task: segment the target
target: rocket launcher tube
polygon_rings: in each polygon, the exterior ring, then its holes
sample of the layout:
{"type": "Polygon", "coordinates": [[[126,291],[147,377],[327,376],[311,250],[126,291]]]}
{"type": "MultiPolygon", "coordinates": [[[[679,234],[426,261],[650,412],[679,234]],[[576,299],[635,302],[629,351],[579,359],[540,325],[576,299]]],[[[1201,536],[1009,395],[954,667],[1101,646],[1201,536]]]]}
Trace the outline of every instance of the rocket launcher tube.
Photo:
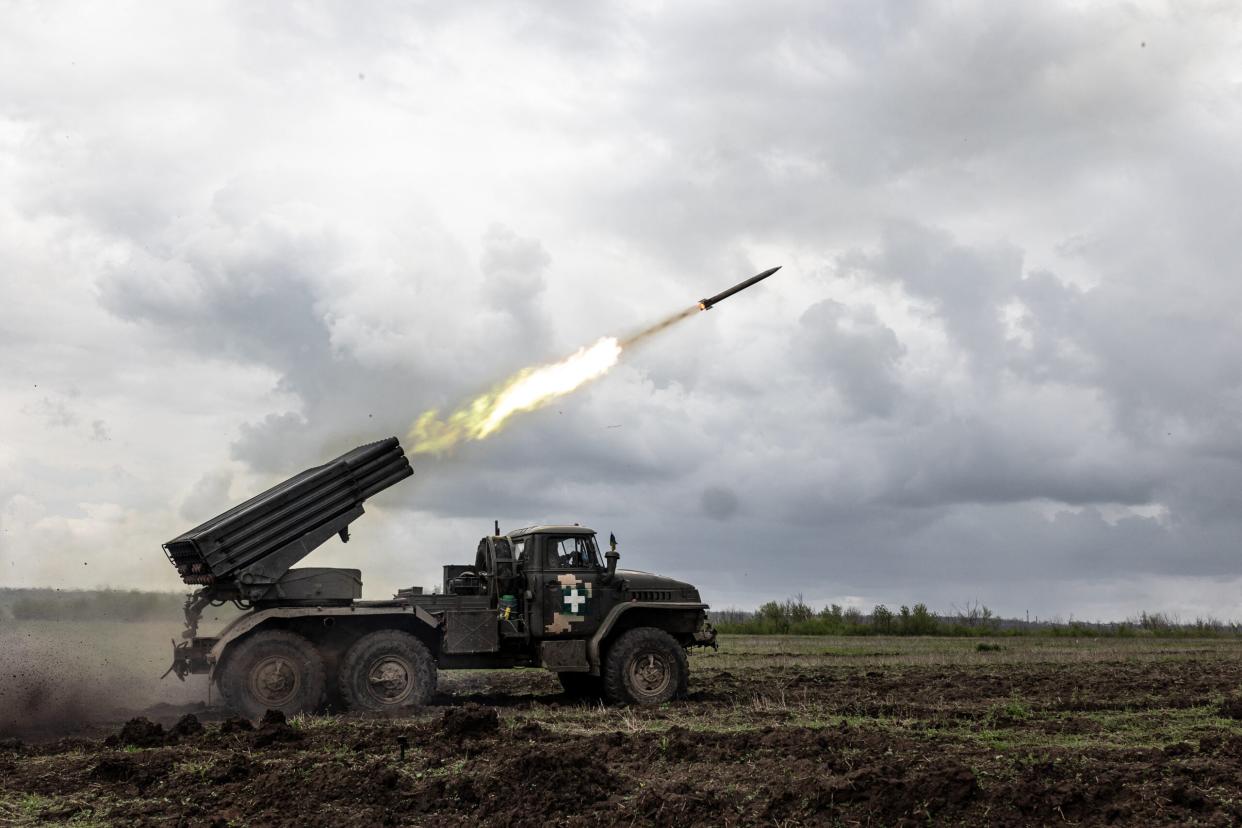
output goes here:
{"type": "Polygon", "coordinates": [[[246,582],[270,582],[337,533],[346,540],[348,524],[361,515],[363,501],[414,473],[396,437],[359,447],[323,465],[311,468],[240,504],[164,544],[165,552],[185,583],[225,588],[246,582]]]}

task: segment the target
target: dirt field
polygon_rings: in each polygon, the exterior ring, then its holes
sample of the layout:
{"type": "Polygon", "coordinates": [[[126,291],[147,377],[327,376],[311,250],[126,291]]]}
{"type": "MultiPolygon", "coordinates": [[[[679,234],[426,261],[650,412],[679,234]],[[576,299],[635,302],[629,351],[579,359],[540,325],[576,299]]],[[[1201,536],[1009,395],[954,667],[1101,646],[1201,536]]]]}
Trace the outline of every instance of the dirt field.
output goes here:
{"type": "MultiPolygon", "coordinates": [[[[691,699],[658,709],[636,710],[571,704],[551,676],[540,671],[443,674],[439,703],[417,716],[397,721],[308,716],[252,729],[206,708],[171,736],[136,723],[90,724],[96,735],[53,739],[45,727],[0,747],[0,823],[432,825],[889,825],[921,823],[983,825],[1125,824],[1230,825],[1242,821],[1242,720],[1242,702],[1230,703],[1242,677],[1242,642],[1234,640],[1017,640],[729,638],[718,652],[692,656],[691,699]],[[401,736],[409,743],[404,762],[398,757],[401,736]]],[[[169,728],[183,711],[164,706],[147,714],[169,728]]]]}

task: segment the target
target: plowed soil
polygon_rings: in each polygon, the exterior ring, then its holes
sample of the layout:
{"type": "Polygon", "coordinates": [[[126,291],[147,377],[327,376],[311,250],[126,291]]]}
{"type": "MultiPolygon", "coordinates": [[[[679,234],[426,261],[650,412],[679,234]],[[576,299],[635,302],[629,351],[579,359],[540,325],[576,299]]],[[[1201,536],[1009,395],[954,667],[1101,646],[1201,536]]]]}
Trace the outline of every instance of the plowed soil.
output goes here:
{"type": "Polygon", "coordinates": [[[975,640],[726,639],[720,652],[692,655],[691,698],[656,709],[623,709],[571,702],[550,674],[530,670],[442,675],[442,692],[433,706],[403,719],[315,716],[244,723],[210,707],[152,710],[143,718],[94,724],[95,734],[56,738],[45,729],[0,741],[0,822],[166,825],[783,825],[1234,825],[1242,821],[1242,663],[1242,643],[1235,641],[1092,641],[1000,640],[1001,651],[979,652],[975,640]]]}

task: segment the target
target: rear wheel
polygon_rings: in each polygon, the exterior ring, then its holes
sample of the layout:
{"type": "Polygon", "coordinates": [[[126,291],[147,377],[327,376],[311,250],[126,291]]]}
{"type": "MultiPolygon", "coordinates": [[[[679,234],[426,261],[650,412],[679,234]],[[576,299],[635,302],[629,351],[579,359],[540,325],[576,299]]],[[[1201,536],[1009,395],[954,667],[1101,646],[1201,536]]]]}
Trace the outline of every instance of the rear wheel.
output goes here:
{"type": "Polygon", "coordinates": [[[686,693],[688,677],[688,663],[685,650],[673,637],[663,630],[649,627],[640,627],[623,633],[610,648],[605,660],[604,679],[605,694],[611,702],[644,705],[661,704],[686,693]]]}
{"type": "Polygon", "coordinates": [[[364,635],[350,647],[343,658],[338,672],[340,692],[347,706],[355,710],[379,712],[400,710],[424,705],[431,699],[436,687],[436,666],[426,646],[413,635],[395,630],[381,630],[364,635]]]}
{"type": "Polygon", "coordinates": [[[575,699],[593,699],[600,698],[603,694],[603,678],[586,673],[574,672],[558,672],[557,676],[566,695],[575,699]]]}
{"type": "Polygon", "coordinates": [[[268,709],[278,710],[288,716],[315,711],[322,701],[326,684],[323,660],[314,645],[302,636],[284,630],[266,630],[255,633],[234,646],[226,657],[219,680],[219,687],[229,707],[250,719],[260,718],[268,709]]]}

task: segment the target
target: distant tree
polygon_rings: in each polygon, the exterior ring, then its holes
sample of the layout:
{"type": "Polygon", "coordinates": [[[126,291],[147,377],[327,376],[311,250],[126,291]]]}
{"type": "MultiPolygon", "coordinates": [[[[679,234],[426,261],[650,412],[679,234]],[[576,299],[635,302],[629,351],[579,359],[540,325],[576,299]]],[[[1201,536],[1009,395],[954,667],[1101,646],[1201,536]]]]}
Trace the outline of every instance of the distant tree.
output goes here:
{"type": "Polygon", "coordinates": [[[775,601],[769,601],[760,606],[756,612],[756,621],[759,622],[760,632],[773,633],[787,633],[789,626],[789,621],[787,611],[783,605],[775,601]]]}
{"type": "Polygon", "coordinates": [[[834,603],[829,606],[822,609],[819,614],[820,618],[826,621],[839,623],[843,622],[843,608],[839,605],[834,603]]]}
{"type": "Polygon", "coordinates": [[[711,611],[709,615],[713,623],[718,624],[740,624],[751,620],[754,614],[750,612],[734,608],[727,608],[727,609],[711,611]]]}
{"type": "Polygon", "coordinates": [[[976,600],[966,602],[961,609],[954,605],[953,609],[956,615],[956,623],[969,628],[976,628],[981,632],[994,631],[997,627],[997,622],[991,609],[976,600]]]}
{"type": "Polygon", "coordinates": [[[883,603],[875,606],[872,612],[872,627],[878,633],[885,634],[893,632],[894,622],[894,617],[892,611],[887,608],[883,603]]]}
{"type": "Polygon", "coordinates": [[[1178,624],[1177,620],[1166,613],[1160,612],[1148,613],[1145,611],[1141,613],[1139,620],[1139,626],[1154,633],[1164,633],[1169,631],[1178,624]]]}
{"type": "Polygon", "coordinates": [[[811,607],[805,603],[801,594],[798,594],[795,598],[789,599],[784,602],[784,607],[787,619],[791,623],[800,623],[811,620],[815,614],[811,607]]]}
{"type": "Polygon", "coordinates": [[[901,609],[901,632],[906,635],[934,635],[940,631],[940,623],[936,616],[929,611],[926,605],[920,602],[914,605],[913,609],[907,609],[904,605],[901,609]]]}

